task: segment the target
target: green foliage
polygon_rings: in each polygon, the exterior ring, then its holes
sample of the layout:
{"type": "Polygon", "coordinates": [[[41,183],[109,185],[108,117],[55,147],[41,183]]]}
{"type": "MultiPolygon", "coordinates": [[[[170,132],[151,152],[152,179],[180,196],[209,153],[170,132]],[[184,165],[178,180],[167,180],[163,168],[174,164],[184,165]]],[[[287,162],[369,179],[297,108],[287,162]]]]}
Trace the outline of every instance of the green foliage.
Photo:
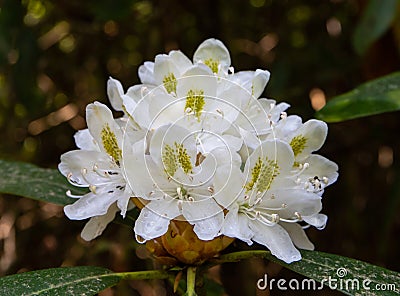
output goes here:
{"type": "Polygon", "coordinates": [[[391,74],[363,84],[349,92],[333,98],[322,109],[316,113],[316,117],[327,122],[337,122],[377,114],[400,110],[400,72],[396,72],[391,74]]]}
{"type": "Polygon", "coordinates": [[[69,184],[65,177],[61,175],[59,171],[54,169],[44,169],[28,163],[4,161],[5,160],[0,160],[0,175],[2,176],[0,179],[0,192],[10,194],[26,197],[41,201],[48,202],[60,205],[65,205],[73,202],[73,199],[66,196],[66,191],[70,190],[75,193],[85,193],[84,189],[75,187],[69,184]]]}
{"type": "Polygon", "coordinates": [[[355,30],[353,38],[353,46],[358,54],[363,55],[371,45],[388,30],[392,23],[394,19],[397,12],[397,8],[400,2],[397,0],[369,0],[369,1],[355,30]]]}
{"type": "Polygon", "coordinates": [[[43,296],[47,295],[51,296],[64,295],[93,295],[109,287],[116,285],[121,279],[121,277],[104,268],[96,267],[66,267],[64,268],[56,268],[27,272],[0,278],[0,295],[38,295],[43,296]]]}
{"type": "Polygon", "coordinates": [[[247,259],[256,257],[268,259],[281,265],[295,272],[322,283],[326,286],[334,288],[348,295],[397,295],[400,291],[399,280],[400,274],[368,263],[345,257],[322,252],[301,250],[302,260],[290,264],[280,261],[268,251],[243,251],[222,255],[217,262],[235,262],[243,259],[247,259]],[[395,284],[395,291],[383,290],[377,290],[381,287],[387,287],[388,284],[395,284]],[[359,282],[359,289],[353,288],[352,283],[359,282]],[[364,289],[363,282],[366,287],[371,289],[364,289]]]}

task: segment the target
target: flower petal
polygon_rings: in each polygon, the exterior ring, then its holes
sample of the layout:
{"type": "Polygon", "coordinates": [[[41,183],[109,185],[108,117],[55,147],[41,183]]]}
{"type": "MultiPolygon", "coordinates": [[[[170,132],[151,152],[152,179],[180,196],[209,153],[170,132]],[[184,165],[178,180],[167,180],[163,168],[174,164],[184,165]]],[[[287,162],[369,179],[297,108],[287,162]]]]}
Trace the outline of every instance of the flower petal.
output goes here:
{"type": "Polygon", "coordinates": [[[281,222],[280,225],[284,227],[288,233],[295,246],[301,249],[310,250],[314,250],[314,246],[310,240],[308,238],[304,230],[299,224],[295,223],[289,223],[281,222]]]}
{"type": "Polygon", "coordinates": [[[167,202],[163,201],[152,201],[148,204],[141,210],[140,214],[135,223],[134,230],[135,234],[141,237],[145,240],[148,240],[159,237],[167,232],[170,221],[172,219],[179,215],[177,204],[175,200],[167,202]]]}
{"type": "Polygon", "coordinates": [[[107,188],[102,188],[99,192],[95,193],[91,192],[83,196],[71,205],[64,206],[64,212],[69,219],[74,220],[81,220],[97,216],[105,215],[107,213],[108,209],[120,196],[120,192],[117,190],[110,190],[107,188]]]}
{"type": "Polygon", "coordinates": [[[200,240],[210,240],[217,236],[221,228],[224,218],[223,210],[217,204],[213,199],[209,198],[198,201],[189,201],[183,202],[182,207],[182,213],[185,218],[190,224],[194,225],[194,231],[200,240]]]}
{"type": "Polygon", "coordinates": [[[96,151],[100,151],[98,146],[96,142],[93,138],[88,129],[83,129],[85,130],[80,130],[76,132],[74,136],[75,142],[77,147],[83,150],[96,151]]]}
{"type": "Polygon", "coordinates": [[[315,227],[320,230],[324,229],[326,225],[328,218],[326,215],[322,214],[314,214],[316,215],[308,216],[304,216],[303,219],[305,222],[315,227]]]}
{"type": "Polygon", "coordinates": [[[58,167],[59,171],[65,176],[69,178],[71,182],[77,185],[98,185],[111,180],[110,178],[120,178],[119,172],[119,168],[113,163],[108,155],[102,152],[83,150],[74,150],[64,153],[61,157],[61,162],[58,167]],[[99,174],[95,171],[95,167],[101,170],[108,171],[113,171],[113,176],[99,174]]]}
{"type": "Polygon", "coordinates": [[[297,161],[301,161],[311,153],[321,148],[326,138],[328,130],[327,124],[323,121],[311,119],[303,124],[288,140],[294,152],[297,161]]]}
{"type": "Polygon", "coordinates": [[[122,133],[121,129],[114,119],[111,110],[105,105],[98,102],[94,102],[96,103],[89,104],[86,109],[86,117],[89,131],[93,137],[100,146],[101,150],[105,152],[112,157],[115,162],[120,162],[122,155],[122,133]]]}
{"type": "Polygon", "coordinates": [[[247,217],[243,215],[238,213],[238,209],[237,205],[229,208],[229,211],[226,216],[221,230],[224,235],[231,237],[237,238],[245,242],[249,245],[252,245],[253,242],[251,240],[254,234],[252,230],[249,227],[248,223],[249,221],[247,217]]]}
{"type": "Polygon", "coordinates": [[[244,186],[245,184],[245,180],[244,176],[240,170],[239,166],[229,165],[225,165],[218,168],[214,177],[213,183],[214,187],[214,197],[217,202],[226,209],[230,207],[235,203],[243,200],[245,192],[244,186]]]}
{"type": "Polygon", "coordinates": [[[144,64],[139,67],[138,73],[140,80],[143,84],[148,84],[155,85],[154,72],[154,64],[153,62],[146,61],[144,64]]]}
{"type": "Polygon", "coordinates": [[[211,70],[215,73],[227,73],[231,63],[230,55],[228,50],[222,42],[216,39],[208,39],[201,43],[195,52],[193,58],[194,63],[203,63],[210,67],[211,70]]]}
{"type": "Polygon", "coordinates": [[[277,223],[273,226],[267,226],[256,220],[250,223],[250,228],[254,231],[254,235],[252,240],[265,246],[270,250],[272,255],[276,256],[278,259],[282,260],[287,263],[301,260],[301,256],[300,252],[296,249],[289,235],[285,229],[277,223]]]}
{"type": "Polygon", "coordinates": [[[107,83],[107,91],[108,97],[113,108],[118,111],[122,111],[123,110],[122,106],[123,102],[121,97],[124,95],[123,87],[119,81],[110,77],[107,83]]]}
{"type": "Polygon", "coordinates": [[[269,80],[270,76],[270,72],[265,70],[257,69],[254,74],[254,76],[252,80],[252,88],[253,96],[256,98],[260,97],[269,80]]]}
{"type": "Polygon", "coordinates": [[[81,237],[86,241],[90,241],[94,239],[103,233],[104,230],[110,222],[114,220],[115,216],[118,211],[118,209],[114,204],[109,207],[109,208],[106,214],[99,216],[92,217],[85,225],[81,233],[81,237]]]}
{"type": "Polygon", "coordinates": [[[196,161],[197,151],[195,138],[193,136],[190,131],[180,126],[168,124],[161,127],[156,130],[153,135],[150,141],[150,146],[149,150],[152,158],[159,167],[164,168],[167,164],[163,162],[168,160],[164,157],[166,154],[168,149],[175,149],[175,154],[177,153],[176,149],[177,145],[181,145],[186,151],[190,163],[193,168],[196,161]]]}

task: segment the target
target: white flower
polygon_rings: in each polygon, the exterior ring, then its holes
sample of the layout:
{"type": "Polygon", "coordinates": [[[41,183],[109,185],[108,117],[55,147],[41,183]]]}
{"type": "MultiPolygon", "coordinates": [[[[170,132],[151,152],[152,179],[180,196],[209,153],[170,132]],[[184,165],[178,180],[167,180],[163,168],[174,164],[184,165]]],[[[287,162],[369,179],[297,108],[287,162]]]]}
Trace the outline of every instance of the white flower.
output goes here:
{"type": "Polygon", "coordinates": [[[96,102],[87,106],[86,113],[88,129],[78,132],[75,136],[76,144],[82,150],[76,150],[70,151],[62,155],[59,167],[60,172],[68,179],[71,184],[80,187],[86,187],[91,191],[83,196],[74,196],[71,192],[67,192],[68,196],[78,199],[75,203],[65,206],[64,212],[70,219],[77,220],[92,218],[82,233],[82,237],[87,240],[92,239],[99,235],[114,216],[116,211],[120,210],[122,216],[125,216],[128,206],[129,200],[132,194],[126,183],[120,164],[122,159],[122,138],[123,136],[121,128],[115,121],[110,110],[103,104],[96,102]]]}
{"type": "Polygon", "coordinates": [[[321,209],[321,199],[319,195],[302,189],[298,189],[296,184],[291,175],[294,162],[294,155],[290,146],[285,142],[278,140],[268,140],[259,145],[246,161],[243,172],[236,166],[222,166],[217,170],[214,185],[215,197],[218,203],[228,210],[222,229],[223,234],[240,239],[250,244],[254,241],[267,247],[273,255],[288,263],[302,259],[301,255],[294,245],[300,248],[313,249],[313,246],[306,236],[303,229],[296,223],[303,220],[303,216],[310,217],[315,217],[321,209]]]}
{"type": "Polygon", "coordinates": [[[135,145],[133,155],[123,159],[129,184],[137,195],[143,199],[149,201],[141,211],[134,228],[135,234],[144,241],[159,237],[167,231],[170,220],[183,218],[194,226],[194,231],[201,240],[212,240],[219,232],[223,219],[223,212],[213,198],[213,192],[211,186],[216,164],[213,157],[207,157],[200,162],[197,152],[195,136],[185,129],[176,125],[166,125],[157,129],[151,137],[148,150],[144,148],[145,143],[135,145]]]}

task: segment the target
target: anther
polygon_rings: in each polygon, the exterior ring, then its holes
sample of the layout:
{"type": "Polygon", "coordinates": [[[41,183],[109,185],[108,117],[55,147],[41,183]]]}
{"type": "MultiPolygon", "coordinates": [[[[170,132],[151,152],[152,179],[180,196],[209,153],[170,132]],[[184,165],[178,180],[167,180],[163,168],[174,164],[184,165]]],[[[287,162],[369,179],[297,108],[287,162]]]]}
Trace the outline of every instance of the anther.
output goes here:
{"type": "Polygon", "coordinates": [[[329,180],[327,177],[322,177],[322,181],[325,182],[323,183],[327,185],[329,180]]]}
{"type": "Polygon", "coordinates": [[[89,189],[92,193],[96,194],[96,186],[94,185],[89,185],[89,189]]]}
{"type": "Polygon", "coordinates": [[[281,112],[280,117],[282,120],[287,118],[287,113],[285,112],[281,112]]]}
{"type": "Polygon", "coordinates": [[[271,222],[276,223],[278,223],[280,219],[279,215],[277,214],[272,214],[271,217],[271,222]]]}
{"type": "Polygon", "coordinates": [[[212,194],[214,193],[214,188],[210,186],[206,189],[212,194]]]}

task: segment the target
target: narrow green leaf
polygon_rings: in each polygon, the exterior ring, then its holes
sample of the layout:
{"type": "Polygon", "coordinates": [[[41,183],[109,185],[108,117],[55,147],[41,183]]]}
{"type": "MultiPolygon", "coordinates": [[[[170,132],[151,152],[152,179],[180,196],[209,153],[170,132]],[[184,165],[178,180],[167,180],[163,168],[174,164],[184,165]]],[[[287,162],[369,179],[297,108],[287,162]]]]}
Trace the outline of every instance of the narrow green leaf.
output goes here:
{"type": "Polygon", "coordinates": [[[319,111],[314,115],[320,119],[329,122],[338,122],[361,117],[388,112],[400,110],[400,72],[396,72],[386,76],[373,80],[363,84],[351,91],[333,98],[319,111]]]}
{"type": "MultiPolygon", "coordinates": [[[[256,257],[268,259],[296,272],[316,281],[315,288],[317,290],[322,288],[322,284],[330,288],[341,291],[346,294],[351,295],[399,295],[400,291],[400,274],[374,265],[353,259],[332,254],[314,251],[301,250],[303,260],[289,264],[281,261],[275,257],[268,251],[256,250],[258,251],[243,251],[223,255],[213,263],[233,262],[256,257]]],[[[314,287],[312,282],[305,282],[306,287],[314,287]]]]}
{"type": "Polygon", "coordinates": [[[399,3],[399,0],[369,0],[369,1],[354,32],[353,39],[353,46],[358,54],[363,55],[371,44],[384,34],[388,29],[391,25],[395,17],[396,13],[396,8],[399,3]]]}
{"type": "Polygon", "coordinates": [[[43,296],[47,295],[51,296],[66,295],[93,295],[109,287],[116,285],[122,278],[108,269],[97,267],[84,266],[82,267],[74,267],[56,268],[27,272],[13,275],[0,278],[0,295],[18,295],[29,296],[38,295],[43,296]]]}
{"type": "Polygon", "coordinates": [[[28,163],[14,162],[0,160],[0,193],[4,193],[16,195],[61,205],[65,205],[73,202],[75,200],[66,196],[66,191],[70,190],[74,193],[79,194],[83,194],[85,193],[84,189],[72,186],[68,182],[65,177],[60,174],[58,170],[52,169],[44,169],[28,163]]]}
{"type": "Polygon", "coordinates": [[[136,280],[159,279],[166,279],[169,275],[167,271],[163,270],[158,270],[127,272],[115,273],[105,268],[89,266],[82,266],[80,267],[68,267],[54,268],[21,273],[0,278],[0,295],[36,296],[47,296],[80,295],[85,296],[94,295],[107,288],[117,284],[122,280],[136,280]]]}

